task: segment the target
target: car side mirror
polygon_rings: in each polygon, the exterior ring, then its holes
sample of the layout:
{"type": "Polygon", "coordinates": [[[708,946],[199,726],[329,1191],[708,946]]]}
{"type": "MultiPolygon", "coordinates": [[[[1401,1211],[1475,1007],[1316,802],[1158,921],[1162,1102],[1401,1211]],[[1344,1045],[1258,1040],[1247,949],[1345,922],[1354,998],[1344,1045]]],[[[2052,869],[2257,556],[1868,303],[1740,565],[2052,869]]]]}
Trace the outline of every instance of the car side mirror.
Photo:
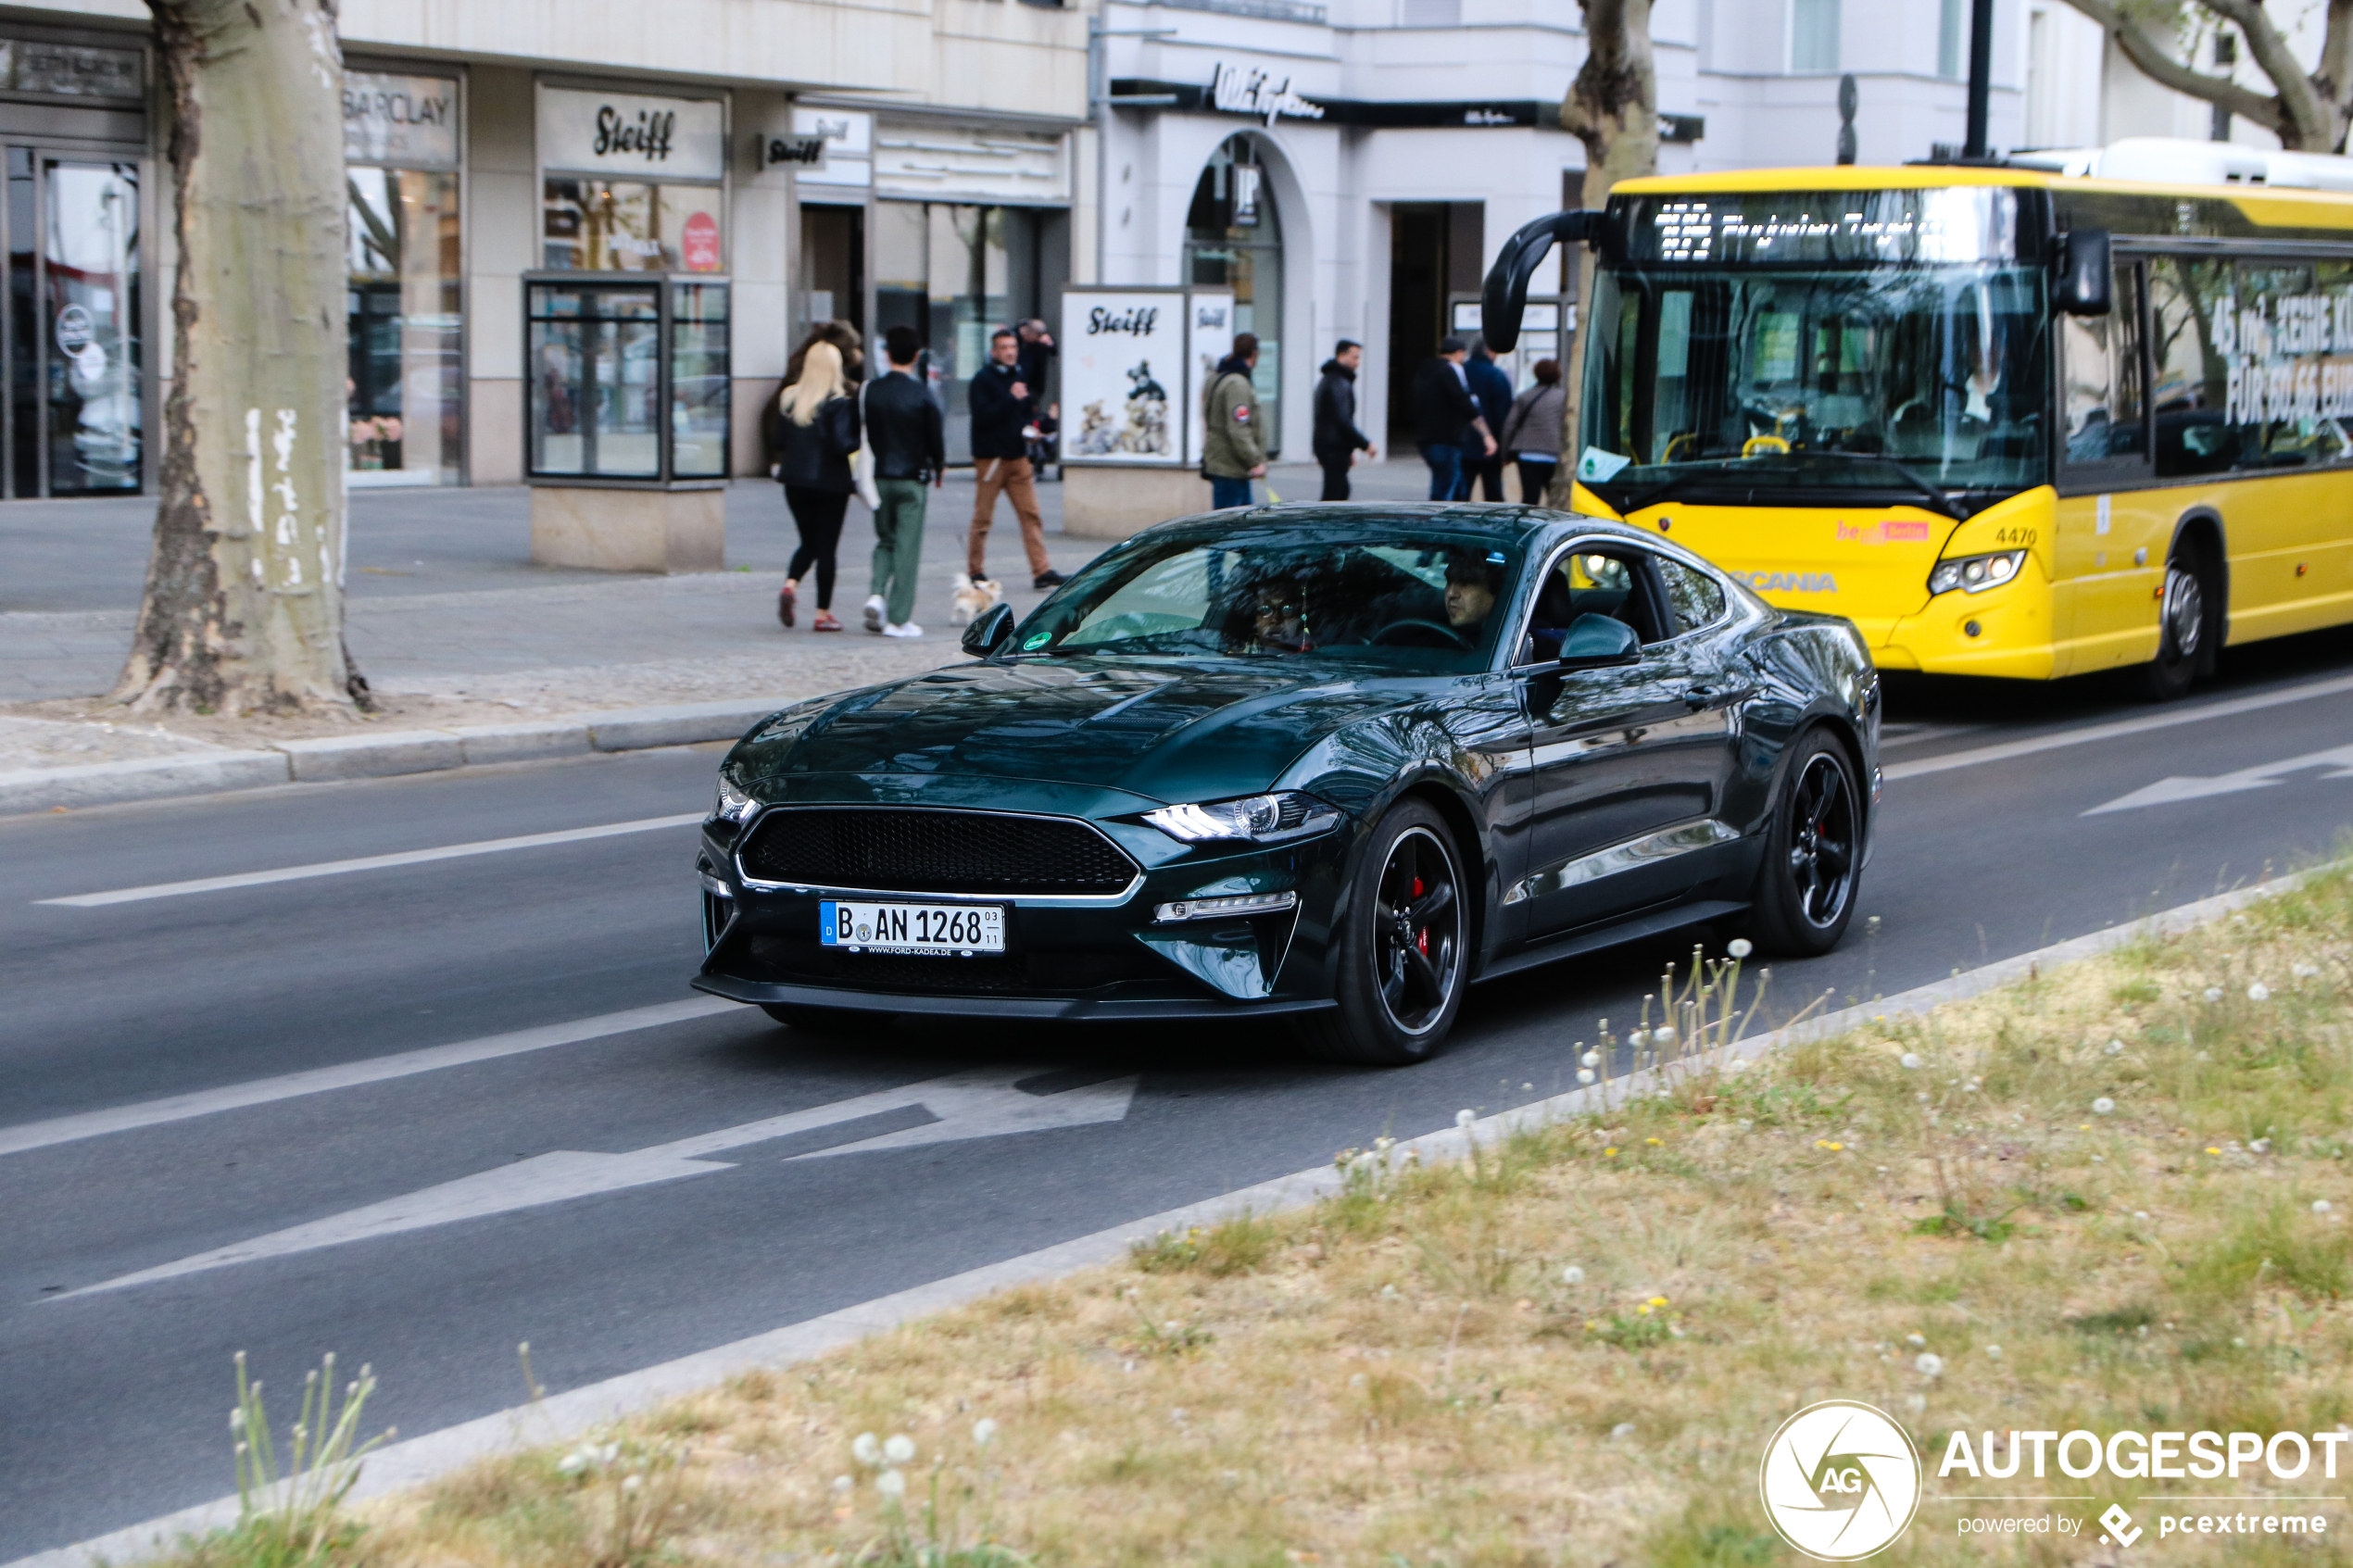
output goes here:
{"type": "Polygon", "coordinates": [[[986,659],[1000,651],[1011,639],[1015,624],[1015,613],[1011,606],[1000,603],[992,607],[967,624],[962,635],[961,645],[963,651],[976,658],[986,659]]]}
{"type": "Polygon", "coordinates": [[[2057,309],[2068,315],[2093,317],[2108,315],[2113,307],[2110,232],[2103,230],[2079,230],[2061,236],[2058,270],[2053,286],[2053,303],[2057,309]]]}
{"type": "Polygon", "coordinates": [[[1615,619],[1590,612],[1579,615],[1569,627],[1562,642],[1558,666],[1564,670],[1581,670],[1629,665],[1640,661],[1641,641],[1631,627],[1615,619]]]}

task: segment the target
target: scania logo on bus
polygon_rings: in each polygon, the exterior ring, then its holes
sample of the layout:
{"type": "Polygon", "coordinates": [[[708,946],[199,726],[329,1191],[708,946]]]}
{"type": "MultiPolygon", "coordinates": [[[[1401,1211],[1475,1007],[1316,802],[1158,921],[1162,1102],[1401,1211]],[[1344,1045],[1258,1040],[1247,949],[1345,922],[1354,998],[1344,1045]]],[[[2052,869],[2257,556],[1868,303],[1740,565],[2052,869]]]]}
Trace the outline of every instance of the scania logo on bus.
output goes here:
{"type": "Polygon", "coordinates": [[[1760,592],[1820,593],[1834,593],[1838,591],[1834,574],[1827,572],[1776,572],[1755,571],[1744,574],[1748,585],[1760,592]]]}

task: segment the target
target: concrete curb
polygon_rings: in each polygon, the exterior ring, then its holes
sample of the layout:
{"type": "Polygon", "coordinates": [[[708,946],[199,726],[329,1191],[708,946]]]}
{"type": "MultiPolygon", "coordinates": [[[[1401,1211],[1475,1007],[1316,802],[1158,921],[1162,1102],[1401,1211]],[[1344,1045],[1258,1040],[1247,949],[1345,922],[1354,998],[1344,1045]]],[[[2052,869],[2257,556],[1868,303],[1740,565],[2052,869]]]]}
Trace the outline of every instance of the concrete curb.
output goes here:
{"type": "MultiPolygon", "coordinates": [[[[387,1446],[369,1457],[351,1497],[363,1499],[422,1485],[482,1458],[528,1445],[552,1445],[755,1369],[786,1366],[1019,1285],[1050,1282],[1120,1258],[1135,1241],[1251,1212],[1265,1214],[1297,1210],[1341,1190],[1342,1177],[1326,1164],[1229,1192],[771,1331],[387,1446]]],[[[1892,997],[1808,1018],[1731,1047],[1730,1057],[1751,1061],[1784,1046],[1828,1038],[1889,1018],[1917,1016],[2062,965],[2209,923],[2259,900],[2289,892],[2315,872],[2309,872],[2208,898],[1969,971],[1892,997]]],[[[1653,1069],[1534,1102],[1396,1144],[1392,1159],[1457,1160],[1529,1125],[1610,1109],[1663,1088],[1665,1075],[1653,1069]]],[[[236,1523],[240,1499],[230,1496],[85,1541],[21,1558],[0,1568],[98,1568],[163,1555],[177,1543],[236,1523]]]]}
{"type": "Polygon", "coordinates": [[[733,740],[796,698],[765,697],[621,709],[508,724],[377,733],[283,741],[258,750],[196,752],[182,756],[0,772],[0,816],[217,793],[282,784],[393,776],[462,767],[733,740]]]}

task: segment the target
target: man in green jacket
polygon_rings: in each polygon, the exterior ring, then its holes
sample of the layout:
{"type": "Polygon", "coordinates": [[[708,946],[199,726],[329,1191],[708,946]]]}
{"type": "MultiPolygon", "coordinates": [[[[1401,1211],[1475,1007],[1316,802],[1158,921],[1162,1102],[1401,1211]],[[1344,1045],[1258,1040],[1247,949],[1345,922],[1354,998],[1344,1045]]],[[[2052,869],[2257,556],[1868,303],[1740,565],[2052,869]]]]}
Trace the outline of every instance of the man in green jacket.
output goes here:
{"type": "Polygon", "coordinates": [[[1219,364],[1204,396],[1205,432],[1202,470],[1212,483],[1212,509],[1252,506],[1252,482],[1266,473],[1266,445],[1252,373],[1258,357],[1258,341],[1253,333],[1244,332],[1236,335],[1232,353],[1219,364]]]}

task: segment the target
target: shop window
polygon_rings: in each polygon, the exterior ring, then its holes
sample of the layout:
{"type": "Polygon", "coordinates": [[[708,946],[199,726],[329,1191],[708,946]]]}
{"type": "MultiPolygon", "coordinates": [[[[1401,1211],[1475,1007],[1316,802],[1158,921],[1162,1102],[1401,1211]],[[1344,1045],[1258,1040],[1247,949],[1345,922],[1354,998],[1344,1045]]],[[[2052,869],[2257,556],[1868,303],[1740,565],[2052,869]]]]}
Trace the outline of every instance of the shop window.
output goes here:
{"type": "Polygon", "coordinates": [[[724,478],[729,438],[728,285],[649,280],[638,283],[533,282],[526,285],[529,474],[532,478],[654,481],[724,478]]]}
{"type": "MultiPolygon", "coordinates": [[[[945,412],[949,460],[963,462],[970,458],[968,385],[987,358],[990,332],[1032,317],[1053,318],[1068,269],[1068,216],[1059,210],[960,204],[883,201],[875,214],[875,335],[896,325],[910,325],[926,345],[925,376],[945,412]]],[[[1043,407],[1058,397],[1056,370],[1050,358],[1045,367],[1043,407]]]]}
{"type": "Polygon", "coordinates": [[[544,181],[542,266],[549,270],[718,272],[724,270],[723,192],[718,185],[672,184],[560,176],[544,181]]]}
{"type": "Polygon", "coordinates": [[[348,463],[353,485],[455,483],[460,479],[463,439],[459,176],[454,172],[359,167],[349,169],[348,463]]]}

